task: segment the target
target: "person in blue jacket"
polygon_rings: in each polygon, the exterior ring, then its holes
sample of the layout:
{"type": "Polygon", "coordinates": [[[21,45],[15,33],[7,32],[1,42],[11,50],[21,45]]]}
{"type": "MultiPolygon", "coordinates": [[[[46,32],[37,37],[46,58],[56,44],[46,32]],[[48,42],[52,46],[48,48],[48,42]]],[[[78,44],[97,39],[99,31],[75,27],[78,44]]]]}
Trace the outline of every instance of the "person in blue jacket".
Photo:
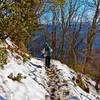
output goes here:
{"type": "Polygon", "coordinates": [[[43,50],[42,51],[43,55],[44,53],[45,61],[45,66],[49,68],[50,68],[50,63],[52,50],[47,42],[46,42],[43,50]]]}

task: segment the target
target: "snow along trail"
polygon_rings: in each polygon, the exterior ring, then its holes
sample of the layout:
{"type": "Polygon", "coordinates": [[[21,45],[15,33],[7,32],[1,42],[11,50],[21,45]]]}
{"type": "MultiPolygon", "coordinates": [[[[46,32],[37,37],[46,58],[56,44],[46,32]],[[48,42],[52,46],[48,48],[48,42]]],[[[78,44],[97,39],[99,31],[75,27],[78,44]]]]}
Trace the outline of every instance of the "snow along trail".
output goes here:
{"type": "MultiPolygon", "coordinates": [[[[84,91],[79,87],[75,87],[73,82],[72,81],[72,77],[75,76],[76,78],[77,74],[76,73],[65,65],[60,63],[59,61],[53,61],[50,69],[44,67],[44,62],[39,59],[33,58],[25,63],[22,62],[20,65],[17,63],[15,58],[11,55],[9,55],[9,61],[3,70],[0,70],[0,87],[1,85],[0,91],[0,95],[6,99],[7,100],[96,100],[97,95],[98,96],[94,90],[94,97],[93,94],[89,94],[84,91]],[[21,82],[13,81],[7,77],[11,73],[13,73],[15,77],[17,73],[22,73],[23,76],[26,76],[26,79],[22,79],[21,82]],[[47,96],[51,98],[46,99],[45,97],[47,96]]],[[[92,82],[90,79],[91,83],[93,83],[95,82],[92,82]]],[[[93,92],[93,89],[92,90],[93,92]]]]}
{"type": "MultiPolygon", "coordinates": [[[[100,97],[96,92],[95,88],[92,86],[95,84],[94,81],[93,81],[89,79],[88,79],[91,84],[92,85],[88,84],[89,86],[89,93],[87,93],[78,86],[75,86],[75,85],[72,80],[73,76],[76,77],[77,77],[77,73],[76,73],[66,65],[64,64],[62,64],[58,61],[52,61],[53,66],[54,65],[52,69],[52,73],[54,70],[56,74],[56,76],[60,77],[56,79],[60,79],[58,84],[57,85],[58,86],[60,86],[60,88],[58,87],[59,90],[58,90],[61,96],[63,95],[63,98],[65,98],[60,100],[99,100],[100,97]],[[95,92],[92,92],[93,91],[95,92]],[[67,95],[64,95],[65,94],[67,95]]],[[[84,79],[85,77],[83,76],[82,78],[84,79]]],[[[52,77],[50,81],[51,83],[51,81],[53,77],[52,77]]],[[[56,85],[56,83],[54,84],[56,85]]]]}

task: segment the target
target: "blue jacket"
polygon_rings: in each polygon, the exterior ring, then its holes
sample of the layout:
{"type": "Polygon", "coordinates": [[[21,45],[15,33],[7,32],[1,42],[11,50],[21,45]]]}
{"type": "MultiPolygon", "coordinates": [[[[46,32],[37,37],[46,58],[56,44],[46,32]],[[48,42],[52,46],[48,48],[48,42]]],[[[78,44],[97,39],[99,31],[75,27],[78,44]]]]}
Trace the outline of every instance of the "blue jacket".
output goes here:
{"type": "Polygon", "coordinates": [[[45,52],[46,56],[52,57],[51,56],[51,51],[50,47],[46,41],[45,46],[45,52]]]}

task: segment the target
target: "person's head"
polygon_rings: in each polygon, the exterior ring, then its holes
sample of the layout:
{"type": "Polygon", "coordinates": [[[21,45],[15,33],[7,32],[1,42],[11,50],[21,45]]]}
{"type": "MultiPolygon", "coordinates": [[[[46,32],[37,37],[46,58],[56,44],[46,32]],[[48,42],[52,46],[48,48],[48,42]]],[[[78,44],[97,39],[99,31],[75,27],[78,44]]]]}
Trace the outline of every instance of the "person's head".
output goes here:
{"type": "Polygon", "coordinates": [[[46,41],[45,43],[45,47],[49,47],[49,45],[46,41]]]}

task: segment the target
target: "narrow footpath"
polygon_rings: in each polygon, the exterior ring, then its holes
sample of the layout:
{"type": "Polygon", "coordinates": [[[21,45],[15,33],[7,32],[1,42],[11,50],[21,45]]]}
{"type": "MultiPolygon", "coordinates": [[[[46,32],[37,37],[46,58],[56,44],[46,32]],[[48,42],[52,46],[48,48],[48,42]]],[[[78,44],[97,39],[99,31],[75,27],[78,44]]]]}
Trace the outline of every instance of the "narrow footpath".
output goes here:
{"type": "Polygon", "coordinates": [[[65,92],[62,88],[66,88],[67,90],[68,86],[66,82],[67,81],[63,81],[65,80],[59,76],[63,76],[62,75],[59,69],[58,70],[55,66],[51,66],[51,68],[46,68],[46,73],[49,80],[47,84],[48,84],[48,89],[50,96],[50,100],[64,100],[64,97],[67,95],[69,95],[69,91],[66,90],[65,92]]]}

